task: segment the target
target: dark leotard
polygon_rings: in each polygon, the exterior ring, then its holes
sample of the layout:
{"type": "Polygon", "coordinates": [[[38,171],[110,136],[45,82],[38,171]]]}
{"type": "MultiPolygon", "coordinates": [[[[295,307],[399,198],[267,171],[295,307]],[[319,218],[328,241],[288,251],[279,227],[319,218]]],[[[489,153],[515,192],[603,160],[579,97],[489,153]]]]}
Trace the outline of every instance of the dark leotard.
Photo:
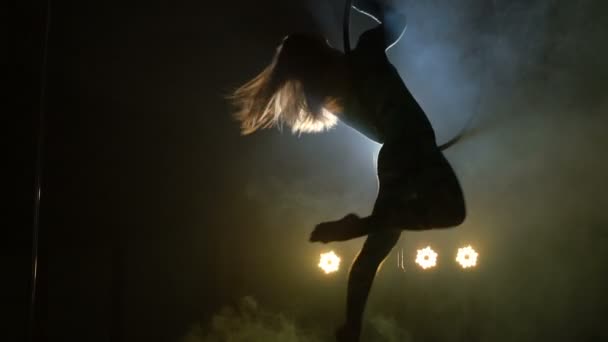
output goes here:
{"type": "Polygon", "coordinates": [[[374,212],[398,217],[399,225],[405,229],[428,229],[458,225],[464,218],[464,201],[459,183],[451,167],[437,146],[434,131],[425,113],[405,85],[396,69],[389,61],[385,51],[387,46],[384,37],[384,27],[381,25],[362,34],[355,49],[347,57],[350,73],[350,96],[346,98],[341,120],[367,137],[383,145],[378,158],[378,174],[380,182],[380,188],[374,212]]]}

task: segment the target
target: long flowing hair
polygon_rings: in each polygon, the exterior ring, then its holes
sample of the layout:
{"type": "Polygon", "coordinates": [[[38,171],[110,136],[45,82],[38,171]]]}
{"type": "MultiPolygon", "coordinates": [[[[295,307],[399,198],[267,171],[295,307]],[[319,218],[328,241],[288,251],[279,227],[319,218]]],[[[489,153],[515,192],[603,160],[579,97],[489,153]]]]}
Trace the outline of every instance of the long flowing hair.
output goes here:
{"type": "Polygon", "coordinates": [[[289,126],[294,134],[320,132],[337,125],[338,119],[336,115],[340,110],[339,98],[333,96],[319,95],[323,93],[322,88],[328,84],[328,77],[332,77],[332,62],[335,58],[335,53],[325,41],[318,36],[307,34],[294,34],[285,38],[282,43],[278,46],[271,62],[263,71],[234,91],[229,98],[237,109],[233,116],[240,122],[242,134],[249,134],[261,129],[276,127],[282,129],[283,125],[289,126]]]}

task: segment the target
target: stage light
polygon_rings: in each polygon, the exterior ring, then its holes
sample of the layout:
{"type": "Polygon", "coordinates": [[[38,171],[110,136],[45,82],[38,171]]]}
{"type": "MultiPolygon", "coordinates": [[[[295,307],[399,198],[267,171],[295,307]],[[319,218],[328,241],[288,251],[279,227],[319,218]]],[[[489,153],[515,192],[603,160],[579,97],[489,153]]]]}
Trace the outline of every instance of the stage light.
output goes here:
{"type": "Polygon", "coordinates": [[[326,274],[329,274],[335,272],[339,270],[340,262],[341,261],[339,257],[332,251],[329,252],[320,254],[320,261],[318,265],[326,274]]]}
{"type": "Polygon", "coordinates": [[[461,267],[467,269],[465,268],[475,267],[477,263],[478,254],[469,244],[469,246],[461,248],[458,249],[456,260],[461,266],[461,267]]]}
{"type": "Polygon", "coordinates": [[[415,261],[421,268],[425,269],[425,270],[436,266],[437,262],[437,258],[438,254],[429,247],[431,246],[427,246],[426,248],[418,250],[417,252],[417,256],[415,261]]]}

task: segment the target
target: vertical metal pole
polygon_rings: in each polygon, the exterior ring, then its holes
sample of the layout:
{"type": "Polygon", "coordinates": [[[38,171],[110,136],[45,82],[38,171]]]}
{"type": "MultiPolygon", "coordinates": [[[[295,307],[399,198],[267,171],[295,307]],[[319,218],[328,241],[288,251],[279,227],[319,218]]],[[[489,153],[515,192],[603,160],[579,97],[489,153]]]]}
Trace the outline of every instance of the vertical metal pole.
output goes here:
{"type": "Polygon", "coordinates": [[[345,5],[343,19],[343,38],[344,52],[347,54],[351,52],[350,37],[350,16],[351,12],[352,0],[345,0],[345,5]]]}
{"type": "Polygon", "coordinates": [[[28,322],[28,332],[27,330],[28,341],[33,341],[36,317],[35,317],[37,293],[38,270],[39,254],[40,208],[42,189],[42,179],[43,159],[45,132],[44,133],[45,121],[47,72],[48,48],[49,33],[51,16],[51,0],[46,0],[46,8],[44,34],[42,44],[42,52],[39,103],[39,122],[37,135],[34,194],[32,234],[31,274],[30,283],[29,313],[28,322]]]}

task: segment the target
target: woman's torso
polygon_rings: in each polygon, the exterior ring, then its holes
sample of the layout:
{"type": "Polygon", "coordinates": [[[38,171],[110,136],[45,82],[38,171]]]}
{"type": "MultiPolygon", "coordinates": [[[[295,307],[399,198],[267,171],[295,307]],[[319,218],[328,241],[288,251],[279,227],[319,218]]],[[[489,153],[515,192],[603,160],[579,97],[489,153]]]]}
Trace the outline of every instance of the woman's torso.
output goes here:
{"type": "Polygon", "coordinates": [[[349,97],[344,100],[344,110],[341,116],[342,121],[374,141],[382,144],[394,141],[407,142],[411,148],[418,149],[436,148],[435,133],[426,115],[405,85],[395,67],[389,62],[382,45],[374,34],[373,29],[362,35],[356,48],[345,57],[347,61],[350,81],[349,97]]]}

